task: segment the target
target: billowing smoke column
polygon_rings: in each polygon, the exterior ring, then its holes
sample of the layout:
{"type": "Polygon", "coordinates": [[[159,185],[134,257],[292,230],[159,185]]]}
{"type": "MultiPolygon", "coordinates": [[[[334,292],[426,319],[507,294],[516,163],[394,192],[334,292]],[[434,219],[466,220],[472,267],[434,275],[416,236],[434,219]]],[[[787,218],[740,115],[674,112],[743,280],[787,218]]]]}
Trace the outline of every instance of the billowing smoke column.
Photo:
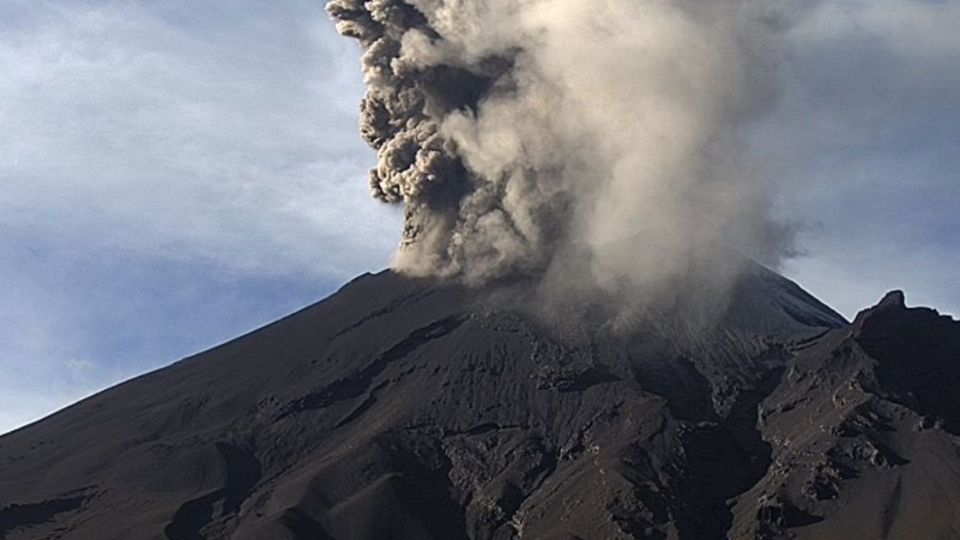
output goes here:
{"type": "Polygon", "coordinates": [[[370,178],[373,195],[387,202],[402,202],[406,209],[405,236],[394,265],[400,270],[423,275],[457,276],[474,283],[518,272],[586,271],[596,284],[645,286],[687,271],[692,257],[706,246],[722,243],[743,248],[771,262],[781,253],[790,235],[767,215],[772,185],[742,160],[744,127],[772,104],[777,93],[777,65],[782,54],[779,37],[792,11],[790,3],[722,0],[334,0],[327,5],[341,34],[360,41],[368,90],[362,105],[362,135],[378,151],[379,161],[370,178]]]}

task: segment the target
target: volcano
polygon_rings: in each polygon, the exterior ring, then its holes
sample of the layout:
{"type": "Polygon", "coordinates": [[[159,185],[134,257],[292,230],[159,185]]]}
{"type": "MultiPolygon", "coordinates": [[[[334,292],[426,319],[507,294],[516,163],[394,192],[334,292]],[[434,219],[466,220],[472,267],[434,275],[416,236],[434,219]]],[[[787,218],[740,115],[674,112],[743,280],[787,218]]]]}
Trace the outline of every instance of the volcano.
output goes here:
{"type": "Polygon", "coordinates": [[[361,276],[325,300],[238,339],[97,394],[36,423],[0,437],[0,538],[129,539],[626,539],[796,538],[801,539],[960,539],[960,323],[926,308],[908,308],[897,291],[849,322],[792,282],[753,264],[737,279],[722,310],[707,324],[690,322],[669,311],[645,314],[628,332],[557,315],[552,322],[522,307],[526,286],[516,281],[478,288],[387,272],[361,276]]]}

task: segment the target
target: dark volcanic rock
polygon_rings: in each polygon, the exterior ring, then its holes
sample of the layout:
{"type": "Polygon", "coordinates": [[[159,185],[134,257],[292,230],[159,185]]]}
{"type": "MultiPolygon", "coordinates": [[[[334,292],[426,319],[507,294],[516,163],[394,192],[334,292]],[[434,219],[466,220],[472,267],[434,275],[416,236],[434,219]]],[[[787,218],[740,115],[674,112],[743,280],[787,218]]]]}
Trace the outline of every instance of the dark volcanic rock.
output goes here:
{"type": "Polygon", "coordinates": [[[363,276],[324,301],[237,340],[115,387],[0,439],[0,538],[337,539],[475,539],[960,538],[960,453],[958,449],[960,324],[926,309],[907,309],[895,294],[849,323],[788,280],[756,267],[741,279],[726,310],[709,325],[691,325],[672,317],[650,315],[630,333],[580,325],[547,324],[502,300],[523,294],[519,283],[483,291],[385,273],[363,276]]]}

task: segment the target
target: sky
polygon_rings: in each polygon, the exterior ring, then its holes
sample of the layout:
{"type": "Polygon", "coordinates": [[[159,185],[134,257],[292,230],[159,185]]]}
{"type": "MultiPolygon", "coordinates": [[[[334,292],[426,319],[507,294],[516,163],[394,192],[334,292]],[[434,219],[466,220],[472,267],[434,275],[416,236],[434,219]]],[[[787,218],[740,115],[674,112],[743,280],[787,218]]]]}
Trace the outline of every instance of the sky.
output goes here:
{"type": "MultiPolygon", "coordinates": [[[[363,92],[357,44],[337,36],[318,0],[0,0],[0,433],[22,426],[103,388],[223,342],[325,297],[357,274],[386,267],[400,234],[401,210],[369,199],[366,172],[376,159],[357,134],[358,103],[363,92]]],[[[960,0],[826,0],[788,33],[792,48],[780,103],[751,132],[752,153],[778,173],[783,187],[776,213],[798,226],[801,253],[780,270],[850,318],[894,288],[905,289],[909,305],[928,305],[955,316],[960,313],[960,72],[960,0]]]]}

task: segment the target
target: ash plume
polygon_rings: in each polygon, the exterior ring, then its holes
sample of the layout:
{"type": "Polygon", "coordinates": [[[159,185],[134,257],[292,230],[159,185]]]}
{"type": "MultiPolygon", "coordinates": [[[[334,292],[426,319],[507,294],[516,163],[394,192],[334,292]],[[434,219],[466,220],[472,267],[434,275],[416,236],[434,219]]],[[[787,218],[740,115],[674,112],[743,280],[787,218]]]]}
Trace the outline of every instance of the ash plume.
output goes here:
{"type": "Polygon", "coordinates": [[[791,248],[790,229],[769,216],[774,183],[743,159],[743,129],[774,105],[778,92],[778,63],[784,53],[782,34],[802,9],[789,2],[652,0],[334,0],[327,5],[340,33],[361,42],[367,92],[362,104],[361,134],[378,152],[379,162],[369,175],[374,197],[405,206],[405,231],[394,264],[397,269],[417,275],[455,276],[474,284],[516,273],[542,272],[554,281],[588,281],[610,290],[647,290],[698,265],[691,262],[706,247],[727,243],[773,265],[791,248]]]}

